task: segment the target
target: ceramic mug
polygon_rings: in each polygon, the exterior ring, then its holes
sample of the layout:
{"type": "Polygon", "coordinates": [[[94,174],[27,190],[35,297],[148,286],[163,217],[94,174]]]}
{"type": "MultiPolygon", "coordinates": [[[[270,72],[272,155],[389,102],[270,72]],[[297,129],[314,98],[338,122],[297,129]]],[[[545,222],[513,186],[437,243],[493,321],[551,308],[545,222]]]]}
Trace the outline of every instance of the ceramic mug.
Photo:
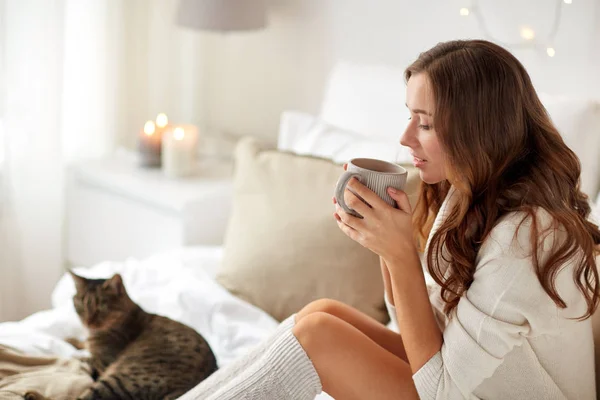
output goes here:
{"type": "Polygon", "coordinates": [[[387,187],[392,187],[402,191],[407,181],[408,173],[406,169],[396,164],[376,159],[362,158],[356,158],[349,161],[346,171],[342,174],[337,183],[335,190],[335,197],[337,202],[346,212],[358,217],[363,217],[354,210],[348,207],[344,200],[344,192],[348,183],[351,178],[355,177],[364,185],[374,192],[387,203],[396,208],[395,200],[391,198],[387,191],[387,187]]]}

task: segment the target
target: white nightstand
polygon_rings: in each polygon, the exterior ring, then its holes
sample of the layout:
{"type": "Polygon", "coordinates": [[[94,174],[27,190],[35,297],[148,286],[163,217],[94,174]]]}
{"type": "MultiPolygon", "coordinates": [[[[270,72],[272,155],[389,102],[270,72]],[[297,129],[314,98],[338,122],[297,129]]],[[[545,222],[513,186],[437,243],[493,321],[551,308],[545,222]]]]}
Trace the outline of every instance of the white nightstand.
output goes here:
{"type": "Polygon", "coordinates": [[[72,266],[87,266],[104,260],[123,260],[129,257],[143,258],[158,252],[182,246],[195,245],[221,245],[231,209],[233,164],[230,160],[216,159],[205,159],[198,164],[197,172],[193,176],[176,180],[166,178],[160,169],[143,169],[137,165],[135,154],[122,152],[111,158],[82,162],[69,167],[67,190],[67,222],[66,243],[67,261],[72,266]]]}

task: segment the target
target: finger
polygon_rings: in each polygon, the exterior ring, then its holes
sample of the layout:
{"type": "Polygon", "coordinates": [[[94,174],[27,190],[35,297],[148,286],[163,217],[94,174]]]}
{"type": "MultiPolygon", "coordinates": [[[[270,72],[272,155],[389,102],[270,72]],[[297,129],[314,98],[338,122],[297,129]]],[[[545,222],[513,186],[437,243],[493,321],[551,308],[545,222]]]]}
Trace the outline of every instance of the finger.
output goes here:
{"type": "Polygon", "coordinates": [[[365,203],[362,199],[350,190],[345,190],[344,195],[344,200],[347,206],[351,209],[355,211],[359,214],[364,217],[369,217],[373,213],[373,209],[370,205],[365,203]]]}
{"type": "MultiPolygon", "coordinates": [[[[381,208],[389,205],[375,193],[355,178],[351,178],[346,187],[366,201],[372,208],[381,208]]],[[[357,210],[359,213],[361,212],[357,210]]]]}
{"type": "Polygon", "coordinates": [[[337,204],[337,200],[336,200],[335,196],[331,199],[333,200],[333,204],[337,204]]]}
{"type": "Polygon", "coordinates": [[[410,202],[407,194],[403,191],[390,187],[388,190],[388,194],[395,200],[397,205],[399,209],[405,212],[410,214],[412,212],[410,202]]]}
{"type": "Polygon", "coordinates": [[[358,231],[347,225],[340,219],[337,218],[336,219],[338,226],[343,232],[345,234],[349,237],[355,241],[359,242],[360,238],[360,235],[358,231]]]}
{"type": "Polygon", "coordinates": [[[362,219],[351,214],[342,209],[339,205],[336,205],[336,212],[342,222],[347,225],[354,229],[361,229],[363,226],[363,219],[362,219]]]}
{"type": "Polygon", "coordinates": [[[347,163],[346,163],[343,165],[343,168],[346,172],[348,165],[347,163]]]}

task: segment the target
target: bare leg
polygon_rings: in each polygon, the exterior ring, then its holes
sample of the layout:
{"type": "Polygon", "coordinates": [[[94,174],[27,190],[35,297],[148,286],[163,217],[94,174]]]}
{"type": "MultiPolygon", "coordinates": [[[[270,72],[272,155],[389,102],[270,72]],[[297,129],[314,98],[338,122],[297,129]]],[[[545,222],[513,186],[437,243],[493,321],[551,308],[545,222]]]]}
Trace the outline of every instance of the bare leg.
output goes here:
{"type": "Polygon", "coordinates": [[[401,336],[356,310],[341,303],[329,300],[319,300],[304,308],[293,320],[297,321],[296,327],[292,329],[293,324],[276,335],[267,347],[261,347],[261,352],[248,357],[221,371],[223,379],[216,383],[211,377],[183,396],[187,400],[232,400],[249,399],[272,400],[284,398],[312,400],[325,384],[326,391],[340,400],[368,399],[373,398],[384,400],[393,398],[418,399],[409,365],[401,357],[404,353],[401,336]]]}
{"type": "Polygon", "coordinates": [[[296,323],[300,322],[305,317],[315,313],[325,313],[336,317],[344,321],[353,326],[367,336],[377,344],[406,362],[408,362],[401,335],[391,330],[376,320],[356,309],[336,300],[326,299],[321,299],[312,302],[301,310],[296,316],[296,323]]]}
{"type": "Polygon", "coordinates": [[[330,314],[322,312],[314,312],[299,319],[292,331],[313,363],[325,391],[336,399],[343,400],[377,399],[379,400],[418,399],[418,395],[412,379],[412,373],[408,363],[385,349],[360,330],[351,324],[330,314]]]}

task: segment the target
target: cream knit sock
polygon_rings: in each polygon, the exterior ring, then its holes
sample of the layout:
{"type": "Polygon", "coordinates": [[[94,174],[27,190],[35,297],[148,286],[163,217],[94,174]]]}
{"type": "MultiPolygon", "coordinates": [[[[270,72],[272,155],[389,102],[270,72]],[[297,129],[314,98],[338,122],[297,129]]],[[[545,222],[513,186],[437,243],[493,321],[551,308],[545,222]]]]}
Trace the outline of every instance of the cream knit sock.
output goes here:
{"type": "MultiPolygon", "coordinates": [[[[250,370],[253,364],[268,352],[268,351],[277,341],[281,336],[287,333],[291,334],[291,330],[295,324],[295,314],[283,321],[272,335],[253,349],[249,351],[246,355],[212,374],[211,376],[183,396],[178,399],[183,400],[202,400],[211,398],[220,399],[222,397],[211,397],[215,392],[229,384],[234,378],[239,376],[244,372],[250,370]]],[[[239,397],[240,399],[246,397],[239,397]]]]}
{"type": "Polygon", "coordinates": [[[246,369],[229,381],[210,396],[196,398],[199,400],[311,400],[322,391],[321,381],[311,361],[293,333],[289,330],[282,333],[265,352],[262,356],[258,358],[246,369]]]}

